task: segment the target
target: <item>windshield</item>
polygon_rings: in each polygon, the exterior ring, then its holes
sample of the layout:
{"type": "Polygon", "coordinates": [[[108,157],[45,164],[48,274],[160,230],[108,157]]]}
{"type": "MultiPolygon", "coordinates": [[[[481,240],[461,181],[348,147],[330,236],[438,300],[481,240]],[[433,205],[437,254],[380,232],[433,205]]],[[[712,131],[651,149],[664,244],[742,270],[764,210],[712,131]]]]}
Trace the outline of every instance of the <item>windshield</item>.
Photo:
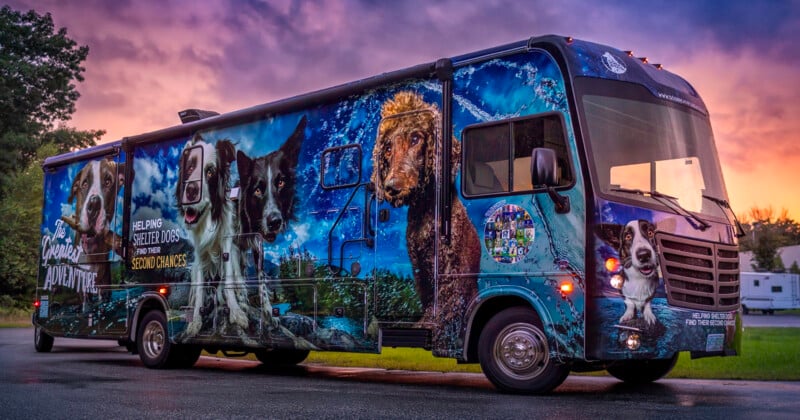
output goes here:
{"type": "Polygon", "coordinates": [[[576,84],[579,90],[583,121],[588,133],[587,143],[596,187],[603,195],[617,197],[625,201],[638,200],[649,206],[662,205],[649,194],[631,194],[632,190],[654,192],[673,197],[682,208],[690,212],[717,217],[726,217],[723,209],[715,202],[702,196],[708,196],[727,201],[725,189],[708,118],[693,109],[656,98],[645,88],[632,84],[599,79],[580,78],[576,84]]]}

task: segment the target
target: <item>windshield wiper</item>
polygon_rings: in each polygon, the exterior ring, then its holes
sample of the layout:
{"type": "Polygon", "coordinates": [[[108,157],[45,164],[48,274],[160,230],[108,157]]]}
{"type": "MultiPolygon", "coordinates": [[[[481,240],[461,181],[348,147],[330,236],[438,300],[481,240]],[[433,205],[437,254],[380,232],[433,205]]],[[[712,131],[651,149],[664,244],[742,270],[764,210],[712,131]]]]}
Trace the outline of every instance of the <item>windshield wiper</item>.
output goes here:
{"type": "Polygon", "coordinates": [[[677,214],[683,216],[689,223],[692,227],[698,230],[704,231],[712,226],[692,213],[688,211],[678,203],[678,199],[675,197],[661,193],[655,190],[648,191],[644,191],[640,189],[616,188],[611,188],[611,191],[620,192],[639,195],[652,198],[670,209],[677,214]]]}
{"type": "Polygon", "coordinates": [[[745,236],[745,231],[744,233],[743,227],[735,214],[732,209],[728,201],[723,199],[718,198],[713,196],[706,195],[702,195],[702,197],[711,201],[718,205],[726,216],[727,218],[727,212],[731,215],[737,230],[736,236],[739,238],[745,236]]]}

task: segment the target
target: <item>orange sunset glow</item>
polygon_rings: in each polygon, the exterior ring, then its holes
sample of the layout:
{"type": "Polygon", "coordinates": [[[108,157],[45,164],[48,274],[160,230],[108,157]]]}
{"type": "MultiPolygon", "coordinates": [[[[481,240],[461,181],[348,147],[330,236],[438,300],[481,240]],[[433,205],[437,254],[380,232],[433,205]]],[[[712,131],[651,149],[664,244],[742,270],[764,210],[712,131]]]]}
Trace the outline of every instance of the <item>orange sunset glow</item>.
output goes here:
{"type": "Polygon", "coordinates": [[[467,2],[457,0],[380,2],[351,0],[313,1],[151,1],[113,2],[98,0],[80,1],[8,1],[13,9],[51,13],[57,27],[67,27],[69,37],[90,48],[76,112],[68,125],[80,129],[106,129],[105,142],[178,124],[177,112],[188,107],[228,112],[447,57],[550,33],[572,36],[630,51],[686,78],[703,97],[709,110],[730,200],[736,214],[746,219],[750,209],[772,207],[778,215],[783,208],[794,221],[800,220],[800,195],[797,181],[800,176],[800,69],[800,1],[617,1],[539,0],[524,2],[495,0],[467,2]]]}

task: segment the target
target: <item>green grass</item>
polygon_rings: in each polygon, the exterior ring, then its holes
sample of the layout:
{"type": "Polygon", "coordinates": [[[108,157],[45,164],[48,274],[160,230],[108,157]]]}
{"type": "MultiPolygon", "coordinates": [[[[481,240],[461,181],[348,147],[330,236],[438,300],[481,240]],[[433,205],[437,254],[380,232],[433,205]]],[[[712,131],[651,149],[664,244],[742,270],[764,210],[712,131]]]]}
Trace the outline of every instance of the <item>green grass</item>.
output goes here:
{"type": "Polygon", "coordinates": [[[714,357],[691,360],[688,353],[682,353],[676,366],[669,376],[673,378],[767,380],[792,381],[800,380],[800,328],[745,328],[743,335],[742,348],[742,355],[734,357],[714,357]]]}
{"type": "Polygon", "coordinates": [[[0,328],[7,328],[26,327],[31,326],[31,311],[15,308],[0,308],[0,328]]]}
{"type": "Polygon", "coordinates": [[[329,352],[312,352],[304,363],[346,367],[370,367],[386,369],[399,370],[436,371],[447,372],[465,372],[482,373],[478,364],[459,364],[453,359],[433,357],[430,351],[416,348],[383,348],[381,355],[371,354],[343,353],[329,352]]]}

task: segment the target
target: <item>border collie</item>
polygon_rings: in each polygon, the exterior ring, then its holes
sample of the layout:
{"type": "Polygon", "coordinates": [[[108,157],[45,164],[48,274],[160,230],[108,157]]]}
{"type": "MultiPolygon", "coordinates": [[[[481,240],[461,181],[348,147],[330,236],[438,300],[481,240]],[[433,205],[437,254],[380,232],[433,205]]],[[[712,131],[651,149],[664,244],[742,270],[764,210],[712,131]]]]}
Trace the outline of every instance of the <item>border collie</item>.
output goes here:
{"type": "Polygon", "coordinates": [[[233,244],[234,222],[234,209],[227,197],[231,163],[235,160],[235,147],[229,140],[220,140],[214,145],[206,143],[198,133],[185,145],[180,159],[179,176],[176,192],[179,213],[185,228],[194,247],[194,261],[191,271],[191,285],[188,302],[193,308],[193,316],[185,331],[187,336],[197,335],[202,326],[202,309],[205,303],[206,282],[222,279],[223,283],[217,290],[217,299],[220,304],[225,304],[229,310],[229,323],[247,330],[249,322],[247,314],[246,292],[241,276],[239,264],[239,249],[233,244]]]}
{"type": "Polygon", "coordinates": [[[271,319],[274,326],[278,321],[272,317],[272,310],[263,270],[263,258],[262,239],[272,244],[276,239],[278,234],[284,231],[294,216],[296,170],[306,125],[306,117],[302,116],[294,131],[278,149],[264,156],[252,158],[239,150],[236,158],[240,181],[240,188],[238,210],[240,239],[238,244],[242,251],[251,250],[255,258],[256,269],[259,273],[259,284],[262,303],[262,315],[265,320],[271,319]]]}
{"type": "Polygon", "coordinates": [[[651,305],[659,280],[658,275],[658,259],[656,251],[655,234],[656,226],[645,220],[633,220],[626,224],[621,233],[619,253],[625,275],[622,291],[625,301],[626,309],[619,322],[624,322],[634,318],[638,309],[648,324],[654,324],[656,320],[651,305]]]}
{"type": "Polygon", "coordinates": [[[241,234],[259,233],[267,242],[274,242],[278,234],[286,229],[288,222],[294,218],[296,169],[307,119],[303,117],[299,122],[294,131],[279,149],[261,157],[251,158],[240,150],[237,154],[237,163],[240,179],[239,222],[241,234]]]}

